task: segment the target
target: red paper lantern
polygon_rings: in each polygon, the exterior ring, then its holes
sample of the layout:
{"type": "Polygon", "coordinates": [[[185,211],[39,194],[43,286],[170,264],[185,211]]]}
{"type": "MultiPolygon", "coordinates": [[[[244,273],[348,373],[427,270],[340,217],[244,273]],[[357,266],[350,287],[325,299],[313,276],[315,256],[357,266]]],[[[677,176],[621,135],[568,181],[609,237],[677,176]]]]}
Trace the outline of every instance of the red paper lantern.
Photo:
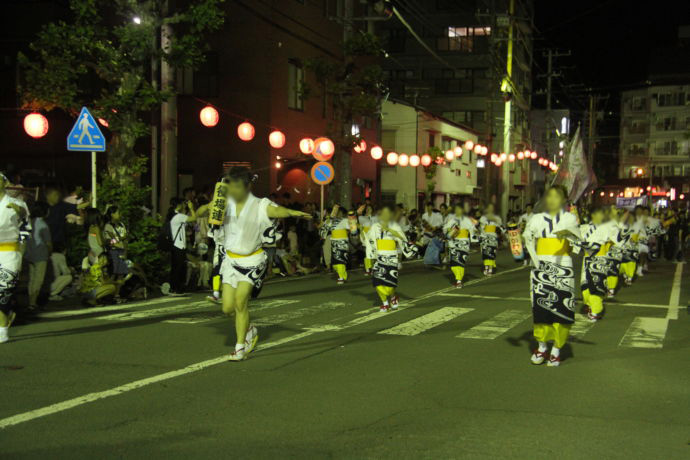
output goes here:
{"type": "Polygon", "coordinates": [[[380,160],[383,156],[383,151],[381,147],[379,146],[375,146],[370,149],[370,153],[371,157],[375,160],[380,160]]]}
{"type": "Polygon", "coordinates": [[[500,157],[499,157],[495,163],[496,166],[499,167],[501,166],[503,162],[500,157]]]}
{"type": "Polygon", "coordinates": [[[23,123],[26,133],[30,136],[34,138],[40,138],[46,135],[49,129],[49,124],[47,119],[43,114],[33,112],[25,116],[23,123]]]}
{"type": "Polygon", "coordinates": [[[508,159],[510,162],[514,162],[516,158],[515,154],[512,154],[512,153],[508,155],[508,159]]]}
{"type": "Polygon", "coordinates": [[[273,148],[278,149],[284,147],[286,141],[285,136],[282,132],[278,130],[273,130],[269,135],[269,143],[273,148]]]}
{"type": "Polygon", "coordinates": [[[474,146],[474,142],[470,140],[467,140],[464,144],[465,149],[468,150],[472,150],[474,146]]]}
{"type": "Polygon", "coordinates": [[[362,153],[366,151],[367,146],[366,142],[362,139],[359,144],[354,147],[354,151],[357,153],[362,153]]]}
{"type": "Polygon", "coordinates": [[[453,150],[447,150],[445,153],[445,159],[450,162],[451,161],[455,158],[455,154],[453,150]]]}
{"type": "Polygon", "coordinates": [[[474,146],[474,150],[475,154],[480,154],[482,150],[482,146],[478,144],[474,146]]]}
{"type": "Polygon", "coordinates": [[[250,122],[244,122],[238,125],[237,132],[239,138],[244,141],[250,141],[254,138],[255,134],[255,128],[250,122]]]}
{"type": "Polygon", "coordinates": [[[486,146],[482,146],[482,147],[480,154],[486,156],[488,152],[488,148],[486,146]]]}
{"type": "Polygon", "coordinates": [[[409,157],[409,164],[411,167],[415,167],[419,166],[420,162],[420,158],[418,155],[414,154],[409,157]]]}
{"type": "Polygon", "coordinates": [[[537,152],[533,151],[530,154],[532,160],[535,160],[537,157],[537,152]]]}
{"type": "Polygon", "coordinates": [[[312,154],[314,150],[314,141],[310,138],[303,138],[300,142],[299,146],[300,150],[303,154],[308,155],[312,154]]]}
{"type": "Polygon", "coordinates": [[[409,157],[407,154],[403,153],[401,153],[398,157],[398,165],[403,167],[408,166],[409,162],[409,157]]]}
{"type": "Polygon", "coordinates": [[[460,158],[463,154],[462,148],[460,146],[456,146],[454,149],[454,153],[455,157],[460,158]]]}
{"type": "Polygon", "coordinates": [[[313,154],[314,158],[320,161],[329,161],[332,157],[335,151],[335,147],[332,141],[325,137],[321,137],[314,140],[314,149],[313,154]]]}
{"type": "Polygon", "coordinates": [[[219,121],[219,114],[217,110],[213,107],[209,105],[205,107],[201,110],[199,115],[201,123],[206,127],[213,127],[217,125],[219,121]]]}
{"type": "Polygon", "coordinates": [[[97,119],[98,123],[107,128],[109,127],[109,123],[103,118],[99,118],[97,119]]]}
{"type": "Polygon", "coordinates": [[[395,152],[389,152],[387,156],[387,163],[390,165],[396,165],[398,162],[398,154],[395,152]]]}
{"type": "Polygon", "coordinates": [[[524,152],[520,151],[517,154],[517,159],[519,160],[523,160],[524,158],[524,152]]]}
{"type": "Polygon", "coordinates": [[[431,155],[425,154],[420,157],[422,166],[427,167],[431,165],[432,161],[431,155]]]}
{"type": "Polygon", "coordinates": [[[507,160],[507,154],[505,153],[501,153],[499,157],[502,163],[503,162],[507,160]]]}

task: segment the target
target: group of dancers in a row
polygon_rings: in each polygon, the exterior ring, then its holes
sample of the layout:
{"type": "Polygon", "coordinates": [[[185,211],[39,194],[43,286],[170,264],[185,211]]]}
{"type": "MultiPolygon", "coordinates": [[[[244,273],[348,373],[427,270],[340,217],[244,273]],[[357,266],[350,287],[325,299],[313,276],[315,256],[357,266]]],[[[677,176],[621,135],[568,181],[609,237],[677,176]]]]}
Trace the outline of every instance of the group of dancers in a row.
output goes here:
{"type": "MultiPolygon", "coordinates": [[[[566,342],[569,330],[575,319],[575,276],[572,253],[584,249],[583,292],[590,320],[600,320],[603,312],[603,297],[615,290],[620,269],[626,282],[630,282],[635,274],[635,265],[648,235],[653,232],[641,209],[637,220],[627,212],[621,214],[614,210],[596,209],[592,211],[590,224],[581,225],[577,215],[565,210],[567,193],[561,188],[552,186],[544,195],[545,212],[536,213],[525,219],[523,238],[533,266],[531,274],[532,308],[534,319],[534,335],[539,345],[532,355],[533,364],[547,362],[552,367],[560,364],[560,351],[566,342]],[[554,342],[549,354],[547,342],[554,342]]],[[[382,303],[380,308],[383,312],[397,308],[399,301],[396,291],[402,258],[418,255],[422,242],[430,240],[439,229],[447,238],[449,263],[457,287],[461,287],[472,235],[479,231],[485,275],[494,273],[498,234],[502,225],[501,219],[493,214],[493,206],[488,206],[477,224],[466,215],[463,205],[456,206],[445,220],[429,207],[422,217],[423,231],[419,242],[409,238],[395,208],[383,205],[374,218],[373,211],[361,213],[370,219],[361,221],[354,216],[344,216],[338,207],[321,224],[322,235],[330,236],[333,267],[341,283],[346,281],[349,249],[348,238],[359,231],[366,250],[365,268],[373,277],[373,285],[382,303]]],[[[222,311],[228,315],[235,314],[236,346],[228,358],[233,361],[245,360],[258,344],[258,330],[250,324],[248,303],[261,289],[267,266],[267,257],[262,247],[275,238],[275,218],[313,218],[311,214],[282,207],[265,198],[257,198],[251,191],[255,176],[247,168],[235,167],[224,177],[226,200],[216,241],[224,253],[219,268],[219,278],[222,284],[222,311]]],[[[7,341],[11,314],[8,309],[21,263],[20,243],[22,223],[29,217],[26,206],[6,194],[7,179],[0,175],[0,342],[7,341]]]]}

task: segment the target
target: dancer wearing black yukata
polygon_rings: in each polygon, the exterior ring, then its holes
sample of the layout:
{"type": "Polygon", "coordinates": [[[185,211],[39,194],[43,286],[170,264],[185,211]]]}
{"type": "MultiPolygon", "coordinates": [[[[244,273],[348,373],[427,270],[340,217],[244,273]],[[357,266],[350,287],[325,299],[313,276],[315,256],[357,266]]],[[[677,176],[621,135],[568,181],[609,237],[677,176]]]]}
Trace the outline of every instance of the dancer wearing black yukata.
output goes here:
{"type": "Polygon", "coordinates": [[[566,200],[566,193],[562,188],[553,186],[547,191],[545,200],[547,211],[533,216],[528,223],[525,230],[526,245],[531,257],[534,267],[531,272],[531,293],[534,328],[534,336],[538,343],[538,348],[532,353],[531,362],[538,365],[547,361],[548,366],[560,366],[560,352],[567,340],[570,328],[575,320],[575,276],[571,254],[570,240],[580,240],[580,234],[577,216],[563,210],[566,200]],[[552,353],[548,354],[548,342],[553,342],[552,353]]]}

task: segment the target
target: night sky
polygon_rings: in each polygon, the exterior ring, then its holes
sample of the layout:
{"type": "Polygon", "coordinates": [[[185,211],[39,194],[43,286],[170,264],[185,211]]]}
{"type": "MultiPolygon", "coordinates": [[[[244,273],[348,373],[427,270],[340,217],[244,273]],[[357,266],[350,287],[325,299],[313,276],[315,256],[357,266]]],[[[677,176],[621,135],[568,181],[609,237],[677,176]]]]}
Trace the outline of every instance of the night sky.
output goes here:
{"type": "MultiPolygon", "coordinates": [[[[668,48],[676,45],[679,25],[690,24],[690,5],[689,1],[649,0],[604,0],[558,1],[536,0],[536,28],[535,55],[538,59],[536,73],[545,73],[546,62],[541,56],[542,49],[549,48],[572,51],[572,57],[558,58],[556,70],[562,70],[563,77],[557,86],[562,90],[563,85],[582,84],[599,92],[617,92],[643,82],[647,79],[651,54],[655,48],[668,48]]],[[[572,97],[576,97],[578,90],[573,88],[570,92],[572,97]]]]}

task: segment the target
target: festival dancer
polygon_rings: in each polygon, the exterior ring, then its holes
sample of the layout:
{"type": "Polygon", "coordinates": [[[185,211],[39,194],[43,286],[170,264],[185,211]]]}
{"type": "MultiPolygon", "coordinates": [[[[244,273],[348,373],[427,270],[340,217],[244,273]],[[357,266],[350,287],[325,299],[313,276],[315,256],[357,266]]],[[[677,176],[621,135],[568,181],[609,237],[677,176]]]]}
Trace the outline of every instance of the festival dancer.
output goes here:
{"type": "Polygon", "coordinates": [[[484,275],[491,275],[495,273],[496,269],[496,253],[498,246],[498,232],[502,230],[502,220],[499,216],[495,215],[495,210],[494,205],[490,203],[486,206],[485,211],[479,221],[480,233],[480,243],[484,268],[484,275]]]}
{"type": "Polygon", "coordinates": [[[370,276],[373,265],[374,257],[374,249],[371,242],[368,238],[369,231],[371,227],[377,220],[377,216],[374,214],[372,204],[364,204],[358,211],[358,221],[360,228],[360,240],[365,251],[364,264],[364,272],[365,276],[370,276]]]}
{"type": "Polygon", "coordinates": [[[639,256],[636,273],[638,277],[644,276],[644,271],[648,268],[649,240],[650,236],[647,231],[649,227],[648,217],[645,214],[645,207],[643,206],[639,205],[635,207],[635,226],[638,230],[638,250],[639,256]]]}
{"type": "Polygon", "coordinates": [[[526,246],[531,255],[534,267],[531,272],[531,292],[534,327],[534,336],[538,343],[538,347],[531,356],[531,363],[538,365],[548,361],[548,366],[559,366],[561,361],[560,352],[565,344],[571,327],[575,318],[575,298],[574,293],[575,277],[570,250],[570,239],[580,240],[580,233],[577,218],[572,213],[564,211],[567,194],[561,186],[551,186],[545,194],[546,212],[535,214],[528,223],[525,230],[526,246]],[[548,344],[552,340],[553,345],[549,355],[548,344]]]}
{"type": "Polygon", "coordinates": [[[581,225],[580,230],[582,238],[580,244],[585,250],[581,275],[581,289],[583,296],[583,300],[587,308],[587,317],[592,322],[596,322],[602,318],[604,308],[603,299],[607,292],[607,279],[609,264],[608,253],[618,236],[618,230],[616,226],[604,221],[605,213],[603,208],[594,208],[590,214],[590,223],[581,225]]]}
{"type": "Polygon", "coordinates": [[[394,212],[391,206],[383,206],[380,210],[378,222],[373,224],[369,232],[368,238],[373,242],[375,259],[373,270],[373,285],[382,303],[380,311],[385,312],[399,307],[399,299],[395,292],[398,282],[399,271],[401,267],[400,253],[404,257],[412,257],[418,253],[418,247],[409,242],[399,224],[393,220],[394,212]]]}
{"type": "Polygon", "coordinates": [[[454,205],[454,212],[447,221],[444,227],[444,233],[448,240],[448,246],[450,265],[451,270],[455,278],[454,286],[457,288],[462,288],[462,282],[464,277],[465,269],[470,249],[470,238],[475,232],[475,226],[471,219],[464,215],[464,205],[460,203],[454,205]]]}
{"type": "Polygon", "coordinates": [[[356,227],[353,229],[349,221],[350,219],[345,217],[345,210],[336,204],[334,206],[330,216],[322,226],[322,236],[326,236],[330,231],[331,255],[331,265],[338,276],[337,280],[337,284],[344,284],[348,279],[347,267],[349,260],[349,238],[350,234],[356,235],[358,231],[356,227]]]}
{"type": "Polygon", "coordinates": [[[11,309],[11,302],[16,286],[22,263],[21,242],[27,236],[29,211],[25,203],[21,200],[10,196],[7,191],[10,182],[4,173],[0,173],[0,343],[9,342],[9,334],[8,330],[16,315],[11,309]]]}
{"type": "Polygon", "coordinates": [[[646,241],[646,234],[643,222],[635,220],[634,216],[626,212],[619,223],[621,227],[621,233],[624,238],[623,253],[623,257],[620,269],[623,276],[624,282],[627,286],[631,286],[636,273],[637,264],[639,257],[639,244],[640,240],[646,241]]]}
{"type": "Polygon", "coordinates": [[[224,179],[227,184],[228,199],[224,222],[224,246],[226,253],[220,269],[222,280],[222,311],[228,315],[235,311],[235,326],[237,338],[235,349],[230,355],[230,361],[243,361],[258,343],[258,333],[256,327],[250,326],[248,304],[250,297],[255,297],[261,289],[267,266],[267,258],[262,246],[267,234],[275,230],[271,219],[292,217],[310,219],[310,214],[285,208],[277,205],[266,198],[258,198],[251,193],[252,185],[257,177],[244,167],[233,167],[224,179]]]}

